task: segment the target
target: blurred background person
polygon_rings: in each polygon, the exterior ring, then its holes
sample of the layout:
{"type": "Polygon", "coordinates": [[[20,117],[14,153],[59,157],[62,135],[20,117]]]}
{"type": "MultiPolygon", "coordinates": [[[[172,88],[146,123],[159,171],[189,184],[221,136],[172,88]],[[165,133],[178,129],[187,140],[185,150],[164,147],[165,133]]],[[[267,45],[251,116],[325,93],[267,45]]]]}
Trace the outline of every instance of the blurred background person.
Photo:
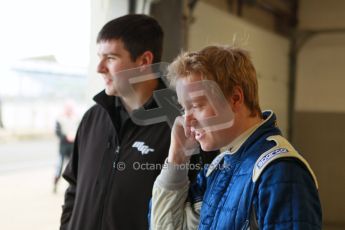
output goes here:
{"type": "Polygon", "coordinates": [[[58,183],[62,173],[62,169],[69,159],[73,150],[74,142],[79,122],[79,116],[77,115],[74,102],[71,100],[67,100],[64,105],[62,112],[59,116],[56,121],[56,128],[55,132],[59,140],[59,155],[54,178],[54,185],[53,192],[56,193],[58,183]]]}

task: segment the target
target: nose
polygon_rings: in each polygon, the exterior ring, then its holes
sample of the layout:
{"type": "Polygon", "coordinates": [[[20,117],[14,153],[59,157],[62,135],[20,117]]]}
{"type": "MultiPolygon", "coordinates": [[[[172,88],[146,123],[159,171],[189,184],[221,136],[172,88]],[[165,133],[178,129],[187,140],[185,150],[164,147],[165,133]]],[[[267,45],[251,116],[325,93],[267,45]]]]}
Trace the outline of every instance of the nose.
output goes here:
{"type": "Polygon", "coordinates": [[[100,73],[106,73],[107,71],[107,69],[104,63],[104,60],[100,60],[97,66],[97,72],[100,73]]]}
{"type": "Polygon", "coordinates": [[[190,110],[185,110],[184,119],[186,127],[192,127],[193,124],[195,124],[196,120],[194,116],[192,111],[190,110]]]}

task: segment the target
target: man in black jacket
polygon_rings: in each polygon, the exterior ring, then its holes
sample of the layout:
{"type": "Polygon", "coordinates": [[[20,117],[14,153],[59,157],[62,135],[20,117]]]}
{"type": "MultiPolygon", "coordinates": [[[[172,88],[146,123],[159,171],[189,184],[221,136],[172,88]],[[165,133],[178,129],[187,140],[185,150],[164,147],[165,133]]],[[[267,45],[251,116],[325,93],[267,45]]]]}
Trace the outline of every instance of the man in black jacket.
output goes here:
{"type": "Polygon", "coordinates": [[[147,210],[153,182],[160,170],[139,170],[133,167],[133,164],[155,163],[162,164],[167,155],[170,138],[170,127],[164,122],[146,126],[136,125],[130,118],[128,111],[133,111],[142,106],[149,109],[157,106],[155,101],[151,100],[152,92],[161,86],[160,82],[156,79],[141,82],[135,85],[136,97],[126,94],[119,72],[159,62],[161,58],[163,34],[161,27],[153,18],[143,15],[127,15],[108,22],[99,33],[97,37],[99,62],[97,71],[101,74],[105,83],[105,90],[94,97],[96,104],[86,112],[79,127],[71,160],[62,176],[70,183],[65,195],[65,201],[61,218],[61,229],[75,230],[120,229],[145,229],[147,225],[147,210]],[[149,149],[148,153],[142,149],[149,149]]]}
{"type": "Polygon", "coordinates": [[[125,75],[130,75],[126,70],[136,70],[147,69],[151,64],[160,62],[162,50],[163,31],[155,19],[144,15],[127,15],[108,22],[100,31],[97,37],[99,61],[97,70],[104,79],[105,89],[93,98],[97,103],[86,112],[79,126],[71,159],[63,175],[70,185],[66,191],[61,220],[61,230],[107,230],[144,229],[148,228],[147,214],[153,183],[160,171],[159,165],[163,165],[170,143],[170,129],[167,122],[157,122],[144,125],[133,122],[130,115],[141,108],[147,110],[158,108],[159,104],[153,99],[153,91],[166,87],[163,82],[154,77],[131,84],[129,89],[128,81],[124,80],[125,75]]]}

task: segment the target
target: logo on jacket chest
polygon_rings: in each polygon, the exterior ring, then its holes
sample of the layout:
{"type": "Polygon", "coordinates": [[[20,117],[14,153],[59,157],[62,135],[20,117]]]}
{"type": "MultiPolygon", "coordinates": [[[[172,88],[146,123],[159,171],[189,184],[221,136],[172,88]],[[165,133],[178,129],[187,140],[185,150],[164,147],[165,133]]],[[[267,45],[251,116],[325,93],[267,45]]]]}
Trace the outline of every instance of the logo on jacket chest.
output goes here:
{"type": "Polygon", "coordinates": [[[145,155],[149,153],[150,152],[154,152],[154,149],[150,148],[147,144],[146,146],[145,143],[140,141],[137,141],[133,143],[132,147],[137,149],[140,153],[141,152],[142,155],[145,155]]]}
{"type": "Polygon", "coordinates": [[[263,157],[257,164],[257,166],[259,169],[263,167],[269,160],[277,155],[284,153],[286,153],[289,151],[285,148],[279,148],[275,150],[270,152],[263,157]]]}

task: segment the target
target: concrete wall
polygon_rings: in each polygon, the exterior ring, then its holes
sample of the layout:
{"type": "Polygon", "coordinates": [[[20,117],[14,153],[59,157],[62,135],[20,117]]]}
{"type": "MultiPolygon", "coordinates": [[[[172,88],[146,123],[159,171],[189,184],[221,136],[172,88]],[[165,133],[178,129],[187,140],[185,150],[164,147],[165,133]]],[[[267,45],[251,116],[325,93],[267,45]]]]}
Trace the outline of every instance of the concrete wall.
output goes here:
{"type": "Polygon", "coordinates": [[[343,32],[328,34],[318,34],[310,38],[301,49],[298,55],[296,101],[296,110],[293,141],[309,161],[319,179],[320,193],[323,209],[325,229],[329,230],[334,229],[345,229],[345,171],[342,166],[345,161],[345,87],[345,1],[339,0],[331,0],[327,1],[319,0],[301,0],[300,5],[299,16],[300,20],[299,27],[300,30],[316,29],[317,30],[342,28],[343,32]]]}
{"type": "Polygon", "coordinates": [[[261,106],[263,110],[268,109],[272,109],[277,113],[278,119],[278,124],[285,134],[287,130],[287,113],[288,91],[288,61],[289,43],[288,39],[281,37],[247,22],[233,15],[229,14],[226,10],[222,10],[204,2],[199,2],[196,7],[193,13],[194,21],[190,26],[188,44],[189,50],[197,50],[208,45],[215,44],[233,44],[233,40],[236,36],[236,43],[250,51],[255,66],[257,70],[259,81],[259,94],[261,106]]]}

